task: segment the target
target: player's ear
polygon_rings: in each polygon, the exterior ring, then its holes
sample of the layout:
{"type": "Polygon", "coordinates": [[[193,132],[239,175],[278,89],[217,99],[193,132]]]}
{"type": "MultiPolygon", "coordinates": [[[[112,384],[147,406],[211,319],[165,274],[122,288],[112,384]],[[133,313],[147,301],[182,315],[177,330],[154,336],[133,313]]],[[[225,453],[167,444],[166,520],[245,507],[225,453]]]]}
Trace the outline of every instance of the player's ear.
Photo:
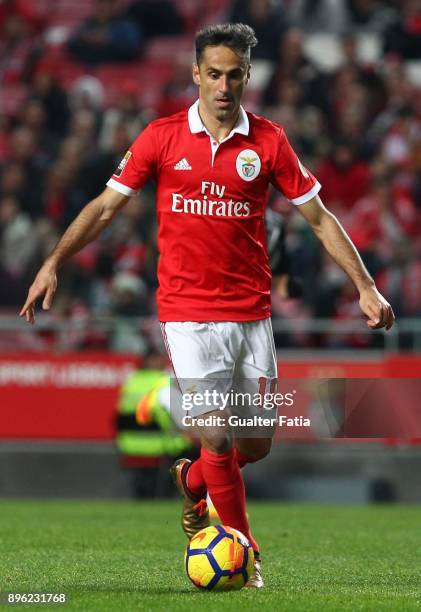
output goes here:
{"type": "Polygon", "coordinates": [[[246,77],[246,83],[247,85],[250,79],[251,64],[248,64],[247,68],[246,77]]]}
{"type": "Polygon", "coordinates": [[[199,67],[195,62],[192,67],[192,73],[193,81],[196,85],[200,85],[200,72],[199,67]]]}

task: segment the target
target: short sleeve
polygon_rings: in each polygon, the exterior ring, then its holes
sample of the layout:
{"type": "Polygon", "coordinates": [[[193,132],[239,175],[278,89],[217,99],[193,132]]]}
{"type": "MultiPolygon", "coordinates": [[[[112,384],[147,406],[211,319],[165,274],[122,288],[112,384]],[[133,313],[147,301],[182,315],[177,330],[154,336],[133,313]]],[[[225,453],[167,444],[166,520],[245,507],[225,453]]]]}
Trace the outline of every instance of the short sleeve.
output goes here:
{"type": "Polygon", "coordinates": [[[315,196],[321,188],[320,184],[310,171],[305,168],[292,148],[282,128],[279,135],[277,155],[272,173],[271,182],[286,198],[296,205],[303,204],[315,196]]]}
{"type": "Polygon", "coordinates": [[[125,195],[130,196],[134,195],[138,192],[148,179],[154,177],[157,164],[155,138],[150,124],[137,138],[125,154],[112,176],[107,183],[108,186],[125,195]]]}

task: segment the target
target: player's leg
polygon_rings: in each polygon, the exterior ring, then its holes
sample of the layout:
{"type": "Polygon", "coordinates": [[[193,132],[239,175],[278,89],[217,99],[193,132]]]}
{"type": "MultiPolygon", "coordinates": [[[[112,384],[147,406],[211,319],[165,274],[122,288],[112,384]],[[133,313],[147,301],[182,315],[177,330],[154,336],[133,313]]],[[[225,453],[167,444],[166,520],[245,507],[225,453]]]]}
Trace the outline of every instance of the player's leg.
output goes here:
{"type": "Polygon", "coordinates": [[[266,438],[238,438],[235,440],[236,458],[240,469],[249,463],[254,463],[262,459],[268,455],[270,451],[272,443],[272,439],[270,436],[266,438]]]}
{"type": "Polygon", "coordinates": [[[262,416],[272,420],[273,424],[268,426],[245,428],[240,427],[235,429],[235,446],[240,467],[260,460],[269,454],[276,425],[276,407],[273,401],[273,395],[277,389],[277,359],[270,318],[259,321],[240,324],[243,330],[244,346],[242,358],[236,367],[234,377],[238,386],[237,391],[245,393],[253,398],[260,396],[260,403],[246,406],[240,404],[235,408],[238,416],[262,416]]]}
{"type": "MultiPolygon", "coordinates": [[[[233,357],[220,346],[215,323],[173,322],[162,325],[164,340],[182,395],[182,405],[173,406],[171,412],[180,426],[183,416],[196,417],[213,417],[213,405],[190,406],[187,413],[182,410],[187,406],[183,400],[188,396],[202,395],[214,387],[220,392],[229,392],[234,364],[233,357]],[[182,416],[173,413],[183,412],[182,416]]],[[[189,538],[202,528],[209,525],[209,515],[206,505],[207,484],[202,469],[202,456],[193,463],[186,459],[177,460],[171,470],[174,481],[183,498],[182,525],[184,531],[189,538]]],[[[186,433],[202,439],[206,433],[210,443],[205,443],[206,448],[214,449],[218,448],[224,452],[232,448],[232,442],[225,430],[210,428],[185,427],[186,433]],[[217,437],[218,443],[214,442],[217,437]]]]}
{"type": "MultiPolygon", "coordinates": [[[[259,553],[259,547],[251,532],[246,509],[246,496],[244,483],[237,457],[237,450],[233,445],[230,435],[217,435],[209,428],[200,433],[201,447],[200,458],[191,463],[184,459],[177,461],[172,469],[181,470],[179,478],[184,478],[183,487],[183,492],[195,502],[192,510],[202,511],[200,499],[205,497],[207,491],[214,505],[222,524],[230,526],[238,530],[247,537],[256,555],[259,553]]],[[[189,537],[202,528],[201,515],[197,519],[186,509],[183,514],[183,527],[185,532],[189,537]]],[[[219,416],[219,410],[207,414],[206,416],[219,416]]],[[[179,491],[181,486],[177,484],[179,491]]]]}
{"type": "MultiPolygon", "coordinates": [[[[222,522],[237,529],[249,538],[254,549],[258,552],[258,546],[250,532],[245,505],[245,489],[228,426],[226,422],[219,427],[204,427],[198,432],[202,445],[200,458],[191,464],[185,460],[178,461],[173,467],[173,474],[178,488],[185,498],[183,513],[183,527],[186,534],[191,538],[191,533],[199,528],[199,520],[194,520],[193,511],[207,490],[222,522]]],[[[230,391],[235,360],[241,346],[235,333],[238,326],[234,324],[192,324],[173,323],[164,325],[164,335],[175,372],[182,388],[196,391],[207,387],[210,383],[219,382],[219,389],[224,388],[226,392],[230,391]]],[[[195,415],[201,414],[208,417],[214,415],[208,407],[202,407],[201,411],[196,410],[195,415]]],[[[217,411],[214,416],[221,416],[221,412],[217,411]]]]}
{"type": "MultiPolygon", "coordinates": [[[[237,458],[237,451],[233,444],[231,427],[225,437],[215,430],[206,429],[202,431],[200,435],[202,446],[200,459],[193,464],[189,470],[187,480],[190,487],[197,492],[205,485],[221,521],[221,522],[239,530],[248,538],[254,550],[258,553],[259,547],[250,530],[246,508],[246,497],[244,484],[237,458]]],[[[244,341],[242,324],[236,323],[219,323],[212,325],[216,334],[216,354],[220,362],[229,363],[235,373],[237,362],[242,358],[244,341]]],[[[228,386],[230,390],[236,386],[231,379],[228,386]]]]}
{"type": "MultiPolygon", "coordinates": [[[[227,450],[227,443],[219,436],[218,440],[213,439],[208,431],[201,433],[202,451],[200,459],[191,465],[187,477],[188,486],[196,494],[203,493],[205,485],[222,522],[240,530],[249,538],[255,551],[258,552],[259,548],[250,531],[246,510],[246,501],[244,483],[239,470],[243,465],[263,458],[270,451],[273,426],[262,431],[255,431],[255,437],[244,437],[245,431],[236,439],[234,449],[227,450]],[[229,495],[228,490],[236,491],[236,497],[229,495]],[[227,491],[220,495],[219,493],[225,486],[227,491]],[[212,490],[215,483],[217,490],[212,490]],[[212,478],[216,479],[216,483],[212,482],[212,478]],[[219,468],[220,476],[216,474],[219,468]],[[222,489],[218,487],[222,483],[222,489]]],[[[272,381],[276,380],[276,358],[270,319],[249,324],[230,324],[230,337],[229,354],[236,356],[234,390],[245,391],[257,394],[262,391],[262,381],[265,382],[263,391],[272,389],[272,381]]],[[[222,354],[226,347],[220,347],[220,353],[222,354]]],[[[236,410],[241,416],[241,408],[236,410]]]]}
{"type": "MultiPolygon", "coordinates": [[[[275,391],[277,375],[277,364],[275,347],[270,319],[242,324],[243,346],[242,359],[238,362],[235,373],[235,377],[238,382],[240,392],[250,394],[253,398],[260,395],[262,400],[261,405],[237,406],[236,411],[239,416],[255,416],[274,417],[274,411],[261,413],[267,407],[264,395],[275,391]]],[[[275,424],[268,427],[247,429],[235,428],[235,451],[237,463],[239,469],[248,463],[254,462],[264,458],[270,451],[275,424]]],[[[256,588],[264,586],[261,571],[260,551],[257,552],[254,571],[246,586],[256,588]]]]}
{"type": "Polygon", "coordinates": [[[215,433],[208,430],[201,433],[201,455],[196,465],[200,465],[200,469],[210,497],[214,505],[222,524],[230,526],[238,530],[246,536],[255,552],[259,553],[259,547],[250,530],[246,507],[246,496],[244,483],[231,437],[228,431],[226,436],[215,435],[215,433]]]}

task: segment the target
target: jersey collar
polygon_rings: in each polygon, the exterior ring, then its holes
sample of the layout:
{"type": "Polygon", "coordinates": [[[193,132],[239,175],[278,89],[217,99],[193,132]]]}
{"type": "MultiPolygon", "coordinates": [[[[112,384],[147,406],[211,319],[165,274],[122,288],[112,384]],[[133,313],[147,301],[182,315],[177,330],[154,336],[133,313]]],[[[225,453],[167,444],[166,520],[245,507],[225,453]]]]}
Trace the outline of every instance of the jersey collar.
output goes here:
{"type": "MultiPolygon", "coordinates": [[[[199,112],[199,99],[188,109],[188,122],[191,133],[195,134],[204,131],[210,136],[208,131],[202,121],[199,112]]],[[[240,106],[239,115],[236,125],[234,126],[226,140],[236,133],[247,135],[249,134],[249,120],[247,114],[242,106],[240,106]]]]}

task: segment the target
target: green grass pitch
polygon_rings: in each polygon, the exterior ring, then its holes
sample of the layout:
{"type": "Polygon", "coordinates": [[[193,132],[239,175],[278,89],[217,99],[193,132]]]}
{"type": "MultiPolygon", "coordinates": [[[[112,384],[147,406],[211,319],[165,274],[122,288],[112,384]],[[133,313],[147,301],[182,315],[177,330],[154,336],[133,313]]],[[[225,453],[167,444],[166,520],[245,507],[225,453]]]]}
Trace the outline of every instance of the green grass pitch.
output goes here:
{"type": "Polygon", "coordinates": [[[65,592],[70,602],[63,606],[1,606],[10,610],[49,609],[112,612],[148,611],[185,612],[200,610],[221,612],[266,610],[305,611],[395,611],[421,610],[421,569],[420,508],[405,506],[342,507],[257,503],[249,504],[249,513],[255,535],[261,544],[266,587],[260,591],[250,590],[228,593],[197,592],[184,575],[183,557],[186,540],[179,526],[180,505],[176,502],[0,501],[0,590],[10,592],[65,592]]]}

